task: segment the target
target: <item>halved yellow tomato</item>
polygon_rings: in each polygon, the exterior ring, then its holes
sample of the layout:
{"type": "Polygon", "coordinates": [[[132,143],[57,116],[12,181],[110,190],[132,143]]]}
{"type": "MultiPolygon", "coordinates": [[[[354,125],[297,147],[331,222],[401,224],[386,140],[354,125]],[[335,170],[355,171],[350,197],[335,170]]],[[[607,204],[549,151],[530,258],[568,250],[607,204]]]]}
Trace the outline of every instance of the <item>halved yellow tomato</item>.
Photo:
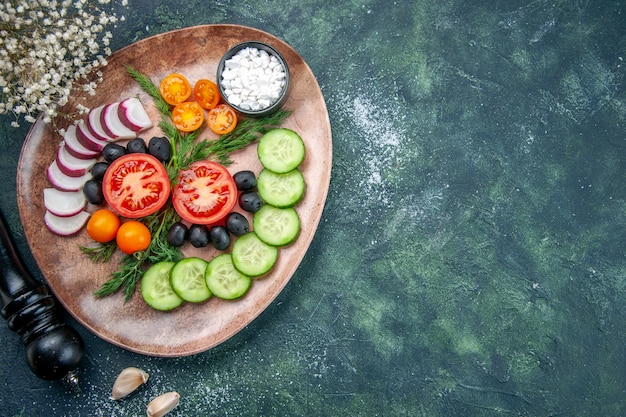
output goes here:
{"type": "Polygon", "coordinates": [[[191,85],[185,76],[177,73],[173,73],[165,77],[160,83],[160,91],[161,95],[166,102],[171,105],[175,105],[186,101],[190,96],[192,92],[191,85]]]}
{"type": "Polygon", "coordinates": [[[220,95],[218,87],[213,81],[206,79],[200,79],[195,83],[193,91],[193,96],[196,102],[203,108],[208,110],[213,108],[218,105],[220,99],[220,95]]]}
{"type": "Polygon", "coordinates": [[[207,121],[209,126],[212,131],[220,135],[226,134],[232,132],[235,128],[237,124],[237,116],[235,111],[229,106],[225,104],[220,104],[208,111],[207,121]]]}
{"type": "Polygon", "coordinates": [[[201,127],[204,120],[204,110],[197,102],[184,102],[175,106],[172,112],[172,121],[177,129],[183,132],[191,132],[201,127]]]}

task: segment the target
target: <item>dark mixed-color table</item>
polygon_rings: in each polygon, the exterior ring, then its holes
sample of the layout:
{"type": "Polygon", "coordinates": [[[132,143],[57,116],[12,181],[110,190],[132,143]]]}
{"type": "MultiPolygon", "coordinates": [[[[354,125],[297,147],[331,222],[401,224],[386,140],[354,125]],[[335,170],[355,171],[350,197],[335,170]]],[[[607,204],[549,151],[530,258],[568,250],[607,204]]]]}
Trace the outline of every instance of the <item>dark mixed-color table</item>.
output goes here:
{"type": "MultiPolygon", "coordinates": [[[[260,29],[285,41],[299,53],[315,74],[325,100],[332,129],[332,176],[324,213],[310,248],[287,286],[259,317],[227,341],[207,351],[174,359],[137,354],[100,339],[67,315],[86,342],[85,356],[78,373],[79,389],[35,378],[26,365],[20,338],[1,325],[0,416],[142,416],[150,399],[166,391],[179,391],[182,400],[171,416],[498,416],[620,416],[626,414],[626,129],[626,5],[616,1],[338,1],[282,1],[152,2],[140,0],[118,10],[127,17],[113,29],[113,50],[170,30],[206,24],[238,24],[260,29]],[[130,365],[150,373],[148,384],[123,401],[108,399],[116,375],[130,365]]],[[[30,126],[13,128],[7,115],[1,118],[1,207],[31,272],[44,280],[26,242],[17,204],[16,176],[21,148],[30,126]]]]}

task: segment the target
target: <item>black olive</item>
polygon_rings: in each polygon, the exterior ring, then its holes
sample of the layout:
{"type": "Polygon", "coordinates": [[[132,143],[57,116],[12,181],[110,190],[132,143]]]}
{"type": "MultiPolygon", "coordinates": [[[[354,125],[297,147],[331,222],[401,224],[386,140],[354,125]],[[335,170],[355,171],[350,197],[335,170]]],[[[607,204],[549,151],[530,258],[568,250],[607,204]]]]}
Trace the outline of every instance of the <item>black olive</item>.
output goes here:
{"type": "Polygon", "coordinates": [[[189,227],[188,235],[188,239],[191,244],[196,248],[205,247],[210,243],[210,237],[208,228],[206,225],[194,224],[189,227]]]}
{"type": "Polygon", "coordinates": [[[230,236],[227,230],[224,226],[213,226],[210,231],[210,237],[211,241],[216,249],[221,250],[226,250],[230,245],[230,236]]]}
{"type": "Polygon", "coordinates": [[[109,143],[102,149],[102,155],[105,160],[110,163],[122,156],[126,154],[126,148],[118,144],[113,143],[109,143]]]}
{"type": "Polygon", "coordinates": [[[167,234],[167,241],[171,246],[178,247],[182,246],[187,238],[188,232],[188,228],[181,222],[175,222],[170,228],[167,234]]]}
{"type": "Polygon", "coordinates": [[[242,191],[247,191],[251,190],[256,187],[257,181],[255,175],[252,171],[246,170],[244,171],[240,171],[234,174],[233,178],[235,182],[238,189],[242,191]]]}
{"type": "Polygon", "coordinates": [[[245,234],[249,231],[249,223],[246,217],[241,214],[236,212],[232,212],[227,216],[226,221],[226,227],[229,232],[236,236],[241,236],[245,234]]]}
{"type": "Polygon", "coordinates": [[[263,201],[258,192],[253,191],[242,192],[239,198],[239,203],[241,208],[247,212],[254,213],[258,211],[263,205],[263,201]]]}
{"type": "Polygon", "coordinates": [[[126,148],[128,153],[148,153],[148,147],[147,147],[145,142],[142,138],[138,137],[131,140],[127,143],[126,148]]]}
{"type": "Polygon", "coordinates": [[[94,205],[102,205],[104,202],[104,197],[102,189],[102,186],[101,182],[93,179],[89,179],[91,180],[86,181],[83,187],[83,192],[87,201],[94,205]]]}
{"type": "Polygon", "coordinates": [[[148,146],[148,153],[160,160],[162,162],[170,161],[169,160],[171,157],[171,146],[169,140],[165,137],[154,137],[150,139],[148,146]]]}
{"type": "Polygon", "coordinates": [[[94,180],[101,181],[102,181],[103,178],[106,171],[109,166],[109,163],[102,161],[95,163],[91,169],[91,173],[94,180]]]}

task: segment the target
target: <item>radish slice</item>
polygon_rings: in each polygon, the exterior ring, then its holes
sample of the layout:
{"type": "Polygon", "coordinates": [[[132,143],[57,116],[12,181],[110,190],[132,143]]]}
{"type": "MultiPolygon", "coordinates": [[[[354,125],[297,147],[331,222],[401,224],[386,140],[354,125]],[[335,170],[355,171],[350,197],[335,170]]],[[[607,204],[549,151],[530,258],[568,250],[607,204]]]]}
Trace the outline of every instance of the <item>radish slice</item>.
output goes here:
{"type": "Polygon", "coordinates": [[[63,236],[69,236],[78,233],[83,227],[91,215],[85,211],[81,211],[77,214],[67,217],[60,217],[53,214],[47,210],[44,216],[44,221],[48,229],[55,234],[63,236]]]}
{"type": "Polygon", "coordinates": [[[78,214],[86,207],[86,199],[82,191],[75,191],[71,192],[65,191],[61,191],[55,188],[44,188],[43,192],[44,198],[44,205],[47,211],[58,217],[70,217],[78,214]]]}
{"type": "Polygon", "coordinates": [[[88,173],[79,177],[71,177],[65,174],[60,170],[56,160],[56,158],[50,165],[47,170],[47,178],[54,188],[63,191],[80,191],[86,181],[90,179],[91,175],[88,173]]]}
{"type": "Polygon", "coordinates": [[[103,141],[97,138],[90,132],[85,123],[76,123],[76,136],[79,142],[85,147],[89,149],[94,151],[101,152],[106,145],[108,141],[103,141]]]}
{"type": "Polygon", "coordinates": [[[64,136],[64,143],[67,150],[71,155],[77,158],[82,159],[91,159],[96,157],[99,155],[99,151],[92,150],[85,147],[78,141],[76,134],[76,125],[69,125],[64,136]]]}
{"type": "Polygon", "coordinates": [[[88,115],[87,122],[87,127],[94,137],[102,141],[110,142],[116,140],[115,137],[110,136],[105,130],[102,125],[101,118],[102,111],[106,105],[102,105],[90,110],[88,115]]]}
{"type": "Polygon", "coordinates": [[[79,177],[85,175],[91,167],[95,164],[96,160],[95,158],[89,159],[82,159],[74,157],[67,149],[63,143],[58,149],[57,154],[57,164],[61,172],[71,177],[79,177]]]}
{"type": "Polygon", "coordinates": [[[115,102],[105,106],[102,111],[100,119],[103,128],[106,133],[117,140],[122,139],[131,139],[137,136],[136,132],[126,127],[121,121],[118,115],[119,102],[115,102]]]}
{"type": "Polygon", "coordinates": [[[148,114],[139,99],[135,97],[131,97],[120,101],[118,108],[118,116],[121,122],[128,128],[136,132],[139,132],[154,126],[148,114]]]}

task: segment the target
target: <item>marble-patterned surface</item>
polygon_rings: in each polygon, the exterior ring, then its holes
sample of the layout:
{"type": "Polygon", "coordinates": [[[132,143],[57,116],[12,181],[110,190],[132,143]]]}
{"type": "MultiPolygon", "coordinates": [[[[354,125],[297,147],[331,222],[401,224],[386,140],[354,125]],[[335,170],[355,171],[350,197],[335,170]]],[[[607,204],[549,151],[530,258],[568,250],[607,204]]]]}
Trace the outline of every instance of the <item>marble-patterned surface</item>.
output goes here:
{"type": "MultiPolygon", "coordinates": [[[[258,28],[277,36],[297,50],[313,71],[325,97],[333,134],[333,168],[327,204],[313,243],[292,280],[269,308],[239,334],[210,351],[183,358],[155,358],[132,353],[106,343],[77,325],[86,342],[86,357],[80,370],[80,391],[36,379],[25,365],[20,339],[4,326],[0,331],[3,354],[0,369],[2,416],[142,416],[150,398],[172,389],[181,393],[181,402],[171,416],[555,416],[620,416],[625,414],[626,312],[626,204],[625,76],[626,5],[613,1],[413,1],[349,0],[332,3],[316,0],[186,2],[131,0],[124,20],[114,30],[114,50],[154,34],[199,24],[234,23],[258,28]],[[138,366],[151,374],[149,384],[124,401],[108,400],[114,378],[126,366],[138,366]]],[[[0,205],[34,274],[39,274],[23,237],[15,196],[17,161],[28,126],[13,129],[5,116],[0,128],[2,181],[0,205]]]]}

